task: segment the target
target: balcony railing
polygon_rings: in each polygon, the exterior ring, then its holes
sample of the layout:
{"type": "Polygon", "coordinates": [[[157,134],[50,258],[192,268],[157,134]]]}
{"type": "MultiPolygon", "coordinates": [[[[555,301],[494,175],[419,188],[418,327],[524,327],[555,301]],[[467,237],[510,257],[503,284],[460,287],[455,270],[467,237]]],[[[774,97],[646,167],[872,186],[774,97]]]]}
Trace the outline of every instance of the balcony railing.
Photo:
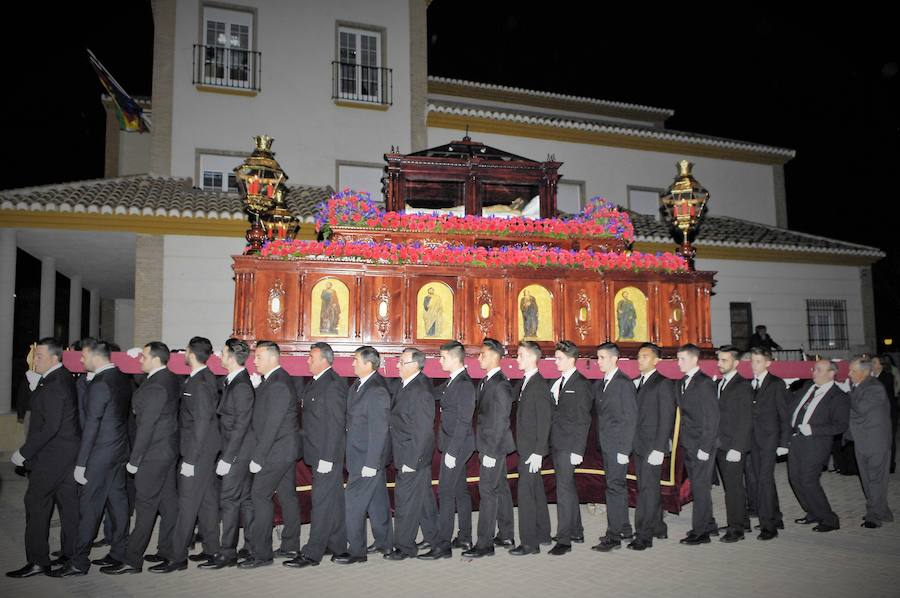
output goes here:
{"type": "Polygon", "coordinates": [[[392,105],[392,68],[365,66],[359,64],[334,61],[332,65],[332,99],[375,104],[387,106],[392,105]]]}
{"type": "Polygon", "coordinates": [[[194,45],[193,60],[193,84],[200,85],[255,91],[260,91],[261,52],[217,46],[194,45]]]}

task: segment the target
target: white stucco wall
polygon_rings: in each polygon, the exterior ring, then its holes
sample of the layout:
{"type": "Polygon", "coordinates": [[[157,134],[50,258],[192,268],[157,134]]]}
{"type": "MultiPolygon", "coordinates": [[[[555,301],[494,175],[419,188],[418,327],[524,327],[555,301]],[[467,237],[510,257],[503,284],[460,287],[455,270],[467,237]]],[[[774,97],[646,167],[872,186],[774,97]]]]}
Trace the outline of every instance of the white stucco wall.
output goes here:
{"type": "Polygon", "coordinates": [[[151,133],[143,133],[119,131],[118,152],[118,176],[145,174],[150,171],[150,157],[151,133]]]}
{"type": "Polygon", "coordinates": [[[124,351],[132,347],[134,340],[134,322],[135,312],[133,299],[114,299],[114,340],[124,351]]]}

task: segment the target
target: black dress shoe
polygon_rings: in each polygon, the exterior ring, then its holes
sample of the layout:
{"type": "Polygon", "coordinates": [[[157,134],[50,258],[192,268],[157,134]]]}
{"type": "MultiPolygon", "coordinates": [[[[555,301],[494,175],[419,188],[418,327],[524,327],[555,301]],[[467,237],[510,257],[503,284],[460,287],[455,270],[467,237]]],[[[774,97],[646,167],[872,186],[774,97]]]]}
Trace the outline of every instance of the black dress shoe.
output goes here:
{"type": "Polygon", "coordinates": [[[405,560],[413,557],[403,552],[398,550],[394,550],[390,552],[383,555],[383,559],[393,561],[400,561],[405,560]]]}
{"type": "Polygon", "coordinates": [[[316,561],[305,556],[302,553],[293,559],[282,562],[282,566],[293,568],[302,568],[319,565],[319,561],[316,561]]]}
{"type": "Polygon", "coordinates": [[[102,567],[100,570],[101,573],[111,575],[134,574],[141,573],[143,569],[133,567],[125,563],[118,564],[120,565],[102,567]]]}
{"type": "Polygon", "coordinates": [[[706,544],[710,543],[710,538],[709,534],[690,534],[684,538],[679,541],[681,544],[693,546],[694,545],[706,544]]]}
{"type": "Polygon", "coordinates": [[[495,551],[493,546],[483,548],[475,547],[470,549],[463,552],[462,556],[466,558],[481,558],[487,556],[495,556],[495,551]]]}
{"type": "Polygon", "coordinates": [[[236,557],[231,557],[227,558],[220,555],[217,555],[207,561],[198,565],[198,569],[209,569],[216,570],[224,568],[237,566],[238,562],[236,557]]]}
{"type": "Polygon", "coordinates": [[[87,571],[83,571],[76,568],[70,563],[67,563],[60,568],[48,572],[47,575],[51,577],[58,578],[81,576],[87,575],[87,571]]]}
{"type": "Polygon", "coordinates": [[[540,554],[540,548],[536,546],[520,545],[510,550],[509,549],[509,554],[515,556],[520,556],[536,554],[540,554]]]}
{"type": "Polygon", "coordinates": [[[187,570],[188,566],[188,561],[172,562],[165,561],[149,568],[149,571],[156,573],[169,573],[182,570],[187,570]]]}
{"type": "MultiPolygon", "coordinates": [[[[585,536],[582,535],[578,536],[570,536],[570,541],[573,543],[583,543],[584,541],[584,537],[585,536]]],[[[558,541],[557,536],[552,536],[551,540],[558,543],[558,541]]]]}
{"type": "Polygon", "coordinates": [[[103,547],[110,546],[110,542],[105,538],[96,541],[91,544],[91,548],[98,548],[103,547]]]}
{"type": "Polygon", "coordinates": [[[16,578],[25,578],[38,575],[44,575],[50,572],[50,566],[42,566],[31,563],[27,563],[25,566],[17,570],[5,573],[7,577],[16,578]]]}
{"type": "Polygon", "coordinates": [[[247,558],[251,556],[250,550],[245,547],[244,547],[237,551],[237,557],[240,558],[247,558]]]}
{"type": "Polygon", "coordinates": [[[283,550],[285,549],[280,548],[273,550],[273,558],[284,558],[291,559],[295,558],[299,555],[299,551],[283,550]]]}
{"type": "Polygon", "coordinates": [[[869,529],[875,529],[879,527],[880,527],[880,525],[874,522],[870,521],[866,521],[861,524],[861,527],[869,529]]]}
{"type": "Polygon", "coordinates": [[[391,551],[385,548],[377,546],[377,544],[373,543],[367,547],[367,554],[373,554],[377,552],[384,554],[389,554],[391,551]]]}
{"type": "Polygon", "coordinates": [[[621,534],[621,539],[626,540],[633,540],[634,538],[634,534],[632,533],[623,533],[625,534],[621,534]]]}
{"type": "Polygon", "coordinates": [[[416,548],[420,550],[427,550],[431,548],[431,547],[430,543],[424,540],[423,541],[416,543],[416,548]]]}
{"type": "Polygon", "coordinates": [[[352,564],[367,562],[367,556],[353,556],[348,553],[346,553],[339,555],[335,556],[332,560],[337,564],[347,565],[352,564]]]}
{"type": "Polygon", "coordinates": [[[824,523],[820,523],[813,528],[813,532],[823,532],[821,533],[833,531],[839,529],[839,526],[832,526],[824,523]]]}
{"type": "Polygon", "coordinates": [[[122,563],[120,561],[112,557],[109,553],[101,559],[95,559],[90,562],[94,565],[101,566],[114,566],[122,563]]]}
{"type": "Polygon", "coordinates": [[[55,558],[50,561],[50,565],[51,567],[59,565],[63,565],[70,561],[69,557],[62,555],[57,558],[55,558]]]}
{"type": "Polygon", "coordinates": [[[808,516],[803,516],[805,517],[799,518],[794,520],[795,523],[803,525],[807,525],[815,523],[817,523],[817,521],[813,519],[808,516]]]}
{"type": "Polygon", "coordinates": [[[756,538],[760,540],[767,541],[773,539],[778,536],[777,530],[762,530],[756,538]]]}
{"type": "Polygon", "coordinates": [[[417,559],[422,560],[436,560],[450,558],[452,557],[452,550],[441,550],[433,548],[426,553],[417,556],[417,559]]]}
{"type": "Polygon", "coordinates": [[[200,553],[188,556],[188,559],[192,562],[206,562],[214,558],[215,555],[202,552],[200,553]]]}
{"type": "Polygon", "coordinates": [[[160,563],[165,561],[165,558],[158,554],[153,554],[145,555],[143,558],[144,561],[152,563],[160,563]]]}
{"type": "Polygon", "coordinates": [[[550,555],[558,556],[563,555],[569,552],[571,552],[572,548],[570,544],[563,544],[557,543],[549,552],[550,555]]]}
{"type": "Polygon", "coordinates": [[[652,543],[651,542],[639,539],[635,539],[627,545],[627,548],[633,550],[638,551],[642,551],[652,547],[652,543]]]}
{"type": "Polygon", "coordinates": [[[238,563],[237,567],[241,569],[253,569],[274,564],[273,563],[273,559],[257,559],[253,557],[249,557],[246,559],[238,563]]]}
{"type": "Polygon", "coordinates": [[[739,541],[744,540],[745,537],[744,532],[741,532],[733,530],[728,530],[724,536],[720,538],[720,542],[729,543],[735,543],[739,541]]]}
{"type": "Polygon", "coordinates": [[[600,543],[591,547],[592,550],[600,552],[608,552],[612,550],[621,548],[621,541],[617,539],[605,536],[601,539],[600,543]]]}
{"type": "Polygon", "coordinates": [[[507,548],[511,548],[515,547],[515,543],[513,539],[502,539],[496,536],[493,541],[494,546],[507,548]]]}
{"type": "Polygon", "coordinates": [[[473,544],[469,541],[465,541],[457,537],[451,543],[451,548],[455,548],[464,550],[468,550],[472,548],[473,544]]]}

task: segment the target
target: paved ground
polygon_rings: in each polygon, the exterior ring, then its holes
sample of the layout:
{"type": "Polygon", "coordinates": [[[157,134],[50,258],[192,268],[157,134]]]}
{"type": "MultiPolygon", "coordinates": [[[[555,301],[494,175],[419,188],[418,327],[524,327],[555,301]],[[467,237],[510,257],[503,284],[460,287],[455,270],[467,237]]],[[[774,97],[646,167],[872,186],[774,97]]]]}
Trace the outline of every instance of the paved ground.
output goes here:
{"type": "MultiPolygon", "coordinates": [[[[458,556],[437,562],[406,561],[395,563],[375,559],[363,565],[341,566],[325,561],[319,567],[297,571],[278,565],[251,571],[236,570],[206,571],[194,569],[167,575],[149,574],[110,578],[93,569],[88,576],[64,581],[45,577],[17,580],[0,577],[0,597],[11,598],[22,596],[166,596],[262,597],[326,593],[337,596],[382,596],[415,595],[444,596],[601,596],[605,595],[721,597],[760,596],[835,596],[859,598],[900,597],[900,522],[873,531],[858,527],[865,507],[857,478],[824,473],[824,486],[845,527],[833,533],[819,534],[791,522],[801,514],[787,483],[785,465],[780,464],[777,473],[783,511],[790,522],[777,540],[763,543],[752,537],[731,546],[717,542],[699,547],[680,546],[677,541],[690,528],[690,506],[679,516],[668,516],[670,540],[656,542],[653,549],[638,554],[625,549],[608,554],[594,553],[586,543],[564,557],[541,555],[515,558],[500,550],[495,557],[469,562],[458,556]]],[[[5,455],[0,470],[0,571],[8,571],[24,565],[24,509],[22,501],[27,481],[15,475],[5,455]]],[[[589,543],[606,529],[603,508],[581,506],[589,543]]],[[[890,500],[900,520],[900,474],[891,479],[890,500]]],[[[715,514],[724,521],[723,491],[714,488],[715,514]]],[[[52,529],[51,547],[58,547],[58,523],[52,529]]],[[[93,557],[102,557],[106,549],[95,549],[93,557]]]]}

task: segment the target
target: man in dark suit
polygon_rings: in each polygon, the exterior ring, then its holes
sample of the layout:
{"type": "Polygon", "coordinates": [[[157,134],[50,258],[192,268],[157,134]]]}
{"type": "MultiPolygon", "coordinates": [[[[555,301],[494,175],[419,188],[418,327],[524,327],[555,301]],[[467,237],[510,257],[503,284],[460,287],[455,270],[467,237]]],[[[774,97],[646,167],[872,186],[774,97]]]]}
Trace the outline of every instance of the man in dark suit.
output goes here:
{"type": "Polygon", "coordinates": [[[550,442],[555,470],[557,502],[557,532],[555,538],[556,544],[548,553],[557,556],[570,552],[572,542],[581,543],[585,540],[580,511],[580,505],[575,482],[575,467],[582,463],[591,422],[591,409],[593,398],[593,392],[590,382],[575,368],[579,349],[573,341],[564,340],[557,343],[555,350],[555,365],[561,376],[551,384],[551,394],[553,401],[553,418],[550,437],[550,442]]]}
{"type": "Polygon", "coordinates": [[[829,459],[834,436],[844,433],[848,429],[850,406],[850,401],[845,392],[835,384],[834,379],[837,372],[837,365],[828,360],[818,360],[813,369],[813,380],[797,393],[788,408],[792,433],[789,450],[788,472],[790,482],[798,501],[806,514],[794,522],[802,524],[817,524],[813,529],[818,532],[827,532],[839,529],[839,519],[832,509],[820,483],[821,474],[829,459]]]}
{"type": "Polygon", "coordinates": [[[789,395],[785,382],[768,371],[773,357],[767,348],[753,348],[750,359],[754,378],[750,381],[753,392],[753,416],[750,467],[753,473],[747,478],[753,482],[747,485],[747,492],[755,495],[755,504],[759,518],[760,540],[770,540],[778,535],[778,530],[784,527],[780,510],[774,475],[777,456],[786,455],[790,441],[790,430],[787,406],[789,395]]]}
{"type": "Polygon", "coordinates": [[[178,405],[180,393],[180,381],[167,367],[170,354],[168,347],[162,342],[152,342],[144,346],[141,355],[141,369],[148,376],[133,394],[132,407],[136,422],[136,434],[126,469],[135,479],[135,522],[129,537],[123,564],[102,567],[100,572],[110,574],[141,573],[145,551],[150,540],[158,512],[160,516],[158,556],[164,562],[173,560],[172,537],[177,517],[178,501],[175,477],[175,468],[178,457],[178,405]]]}
{"type": "Polygon", "coordinates": [[[254,365],[263,380],[256,390],[252,419],[252,431],[255,442],[248,468],[253,475],[251,490],[253,518],[250,534],[251,556],[238,564],[240,568],[249,569],[270,565],[273,561],[272,535],[274,510],[273,498],[277,489],[284,525],[279,556],[295,556],[299,549],[300,515],[296,492],[296,463],[298,452],[299,426],[294,386],[290,375],[280,365],[280,348],[273,341],[261,340],[255,344],[254,365]]]}
{"type": "Polygon", "coordinates": [[[79,499],[79,529],[74,557],[61,568],[50,573],[54,577],[85,575],[91,566],[90,551],[105,509],[108,504],[108,517],[111,523],[111,534],[105,537],[110,543],[110,553],[102,559],[95,560],[94,564],[103,566],[120,564],[124,561],[129,523],[125,464],[128,458],[127,426],[132,390],[130,380],[110,362],[110,348],[107,342],[87,338],[82,344],[82,363],[86,371],[93,374],[85,393],[85,413],[81,443],[74,474],[75,481],[83,486],[79,499]]]}
{"type": "Polygon", "coordinates": [[[309,539],[298,556],[283,563],[285,567],[300,568],[318,565],[327,548],[335,555],[346,552],[345,502],[343,480],[348,386],[346,381],[332,369],[334,354],[331,346],[323,342],[312,344],[308,358],[308,365],[313,377],[311,382],[305,386],[301,399],[303,430],[303,458],[312,471],[311,512],[309,539]]]}
{"type": "Polygon", "coordinates": [[[718,535],[718,528],[713,515],[711,492],[712,477],[715,464],[714,456],[718,445],[718,433],[720,412],[717,400],[717,390],[715,382],[699,369],[700,349],[692,344],[685,344],[677,352],[678,368],[684,375],[677,387],[677,404],[681,411],[680,442],[685,451],[684,462],[691,485],[693,499],[692,528],[680,543],[688,545],[698,545],[710,542],[709,534],[718,535]]]}
{"type": "Polygon", "coordinates": [[[245,341],[232,338],[226,341],[221,353],[221,363],[227,374],[217,410],[221,443],[221,455],[216,467],[216,475],[221,476],[219,507],[222,528],[219,553],[198,566],[203,569],[219,569],[237,565],[237,544],[239,532],[242,522],[246,534],[251,527],[253,515],[251,496],[251,476],[248,467],[254,442],[251,426],[254,400],[254,389],[248,373],[244,366],[250,354],[250,347],[245,341]]]}
{"type": "Polygon", "coordinates": [[[494,555],[494,544],[510,547],[514,546],[513,534],[512,500],[507,479],[506,456],[516,448],[510,427],[510,417],[512,402],[512,390],[508,378],[501,372],[500,361],[505,352],[504,348],[496,339],[484,338],[478,358],[480,367],[487,372],[479,384],[476,432],[476,449],[480,452],[479,487],[480,501],[476,545],[462,553],[465,558],[477,558],[494,555]],[[495,537],[498,521],[500,525],[499,534],[495,537]]]}
{"type": "Polygon", "coordinates": [[[34,370],[42,376],[31,397],[31,419],[24,445],[13,453],[11,460],[14,465],[30,470],[28,485],[25,495],[26,520],[25,545],[27,564],[20,569],[6,573],[7,577],[22,578],[49,573],[51,564],[48,540],[51,515],[56,502],[60,514],[63,556],[70,559],[74,556],[76,539],[78,534],[78,491],[73,475],[80,443],[80,432],[76,410],[76,397],[73,376],[62,364],[62,344],[56,339],[48,337],[39,340],[34,352],[34,370]]]}
{"type": "Polygon", "coordinates": [[[543,457],[548,454],[553,407],[549,384],[538,371],[538,363],[542,356],[541,348],[535,341],[521,341],[518,348],[517,363],[524,376],[514,389],[513,394],[517,401],[516,447],[519,454],[517,494],[520,545],[508,552],[514,556],[520,556],[540,553],[540,544],[550,542],[550,523],[546,497],[541,471],[543,457]]]}
{"type": "Polygon", "coordinates": [[[416,536],[419,526],[423,527],[424,539],[429,545],[436,545],[436,507],[431,485],[431,466],[434,447],[434,422],[435,408],[432,383],[422,372],[425,365],[425,354],[416,348],[403,350],[397,365],[401,383],[394,397],[391,412],[390,434],[394,467],[396,471],[394,531],[394,550],[383,557],[388,560],[402,560],[417,556],[416,536]]]}
{"type": "Polygon", "coordinates": [[[749,382],[738,373],[737,368],[741,352],[734,346],[726,345],[717,350],[717,366],[722,376],[718,383],[717,393],[719,410],[718,447],[716,458],[725,493],[727,521],[727,531],[719,540],[726,543],[733,543],[744,539],[744,531],[751,529],[746,507],[746,496],[743,476],[745,455],[750,452],[751,446],[753,391],[749,382]]]}
{"type": "Polygon", "coordinates": [[[864,358],[854,358],[850,365],[850,375],[853,385],[850,395],[850,410],[848,435],[855,443],[855,452],[860,478],[866,499],[866,512],[862,526],[871,529],[879,527],[884,523],[893,521],[893,516],[887,502],[888,484],[891,442],[890,417],[890,404],[885,386],[872,374],[872,361],[864,358]]]}
{"type": "Polygon", "coordinates": [[[439,449],[443,454],[439,477],[439,504],[437,544],[418,559],[433,560],[452,557],[452,546],[467,550],[471,547],[471,501],[466,480],[466,464],[474,451],[475,445],[472,420],[476,402],[475,387],[465,368],[465,347],[457,341],[450,341],[440,347],[440,365],[442,370],[450,374],[449,380],[435,391],[440,402],[441,416],[440,424],[439,449]],[[451,543],[454,525],[454,515],[459,512],[459,536],[451,543]]]}
{"type": "Polygon", "coordinates": [[[652,547],[653,538],[667,538],[667,527],[663,520],[660,490],[661,469],[664,457],[670,450],[675,414],[675,388],[673,382],[655,370],[661,356],[660,347],[651,343],[644,343],[639,349],[637,359],[640,375],[634,382],[636,386],[637,420],[633,444],[638,488],[638,494],[635,515],[635,538],[627,547],[634,550],[643,550],[652,547]]]}
{"type": "Polygon", "coordinates": [[[354,372],[358,378],[348,391],[346,453],[348,480],[345,492],[345,513],[347,536],[349,548],[348,552],[335,556],[333,560],[339,564],[352,564],[367,561],[366,516],[368,512],[375,540],[375,546],[388,553],[392,545],[389,499],[386,488],[385,469],[387,457],[391,401],[387,387],[377,370],[381,362],[379,353],[372,346],[362,346],[354,352],[353,362],[354,372]]]}
{"type": "Polygon", "coordinates": [[[762,348],[770,351],[777,350],[782,350],[782,347],[768,334],[766,325],[759,325],[755,327],[755,333],[751,336],[749,346],[751,349],[756,348],[762,348]]]}
{"type": "Polygon", "coordinates": [[[606,482],[607,532],[592,549],[601,552],[607,552],[621,547],[621,540],[634,537],[628,511],[627,471],[636,426],[637,414],[636,391],[631,379],[618,369],[619,347],[614,343],[608,342],[599,346],[597,352],[599,366],[605,377],[594,385],[594,404],[597,421],[598,449],[602,456],[606,482]]]}

